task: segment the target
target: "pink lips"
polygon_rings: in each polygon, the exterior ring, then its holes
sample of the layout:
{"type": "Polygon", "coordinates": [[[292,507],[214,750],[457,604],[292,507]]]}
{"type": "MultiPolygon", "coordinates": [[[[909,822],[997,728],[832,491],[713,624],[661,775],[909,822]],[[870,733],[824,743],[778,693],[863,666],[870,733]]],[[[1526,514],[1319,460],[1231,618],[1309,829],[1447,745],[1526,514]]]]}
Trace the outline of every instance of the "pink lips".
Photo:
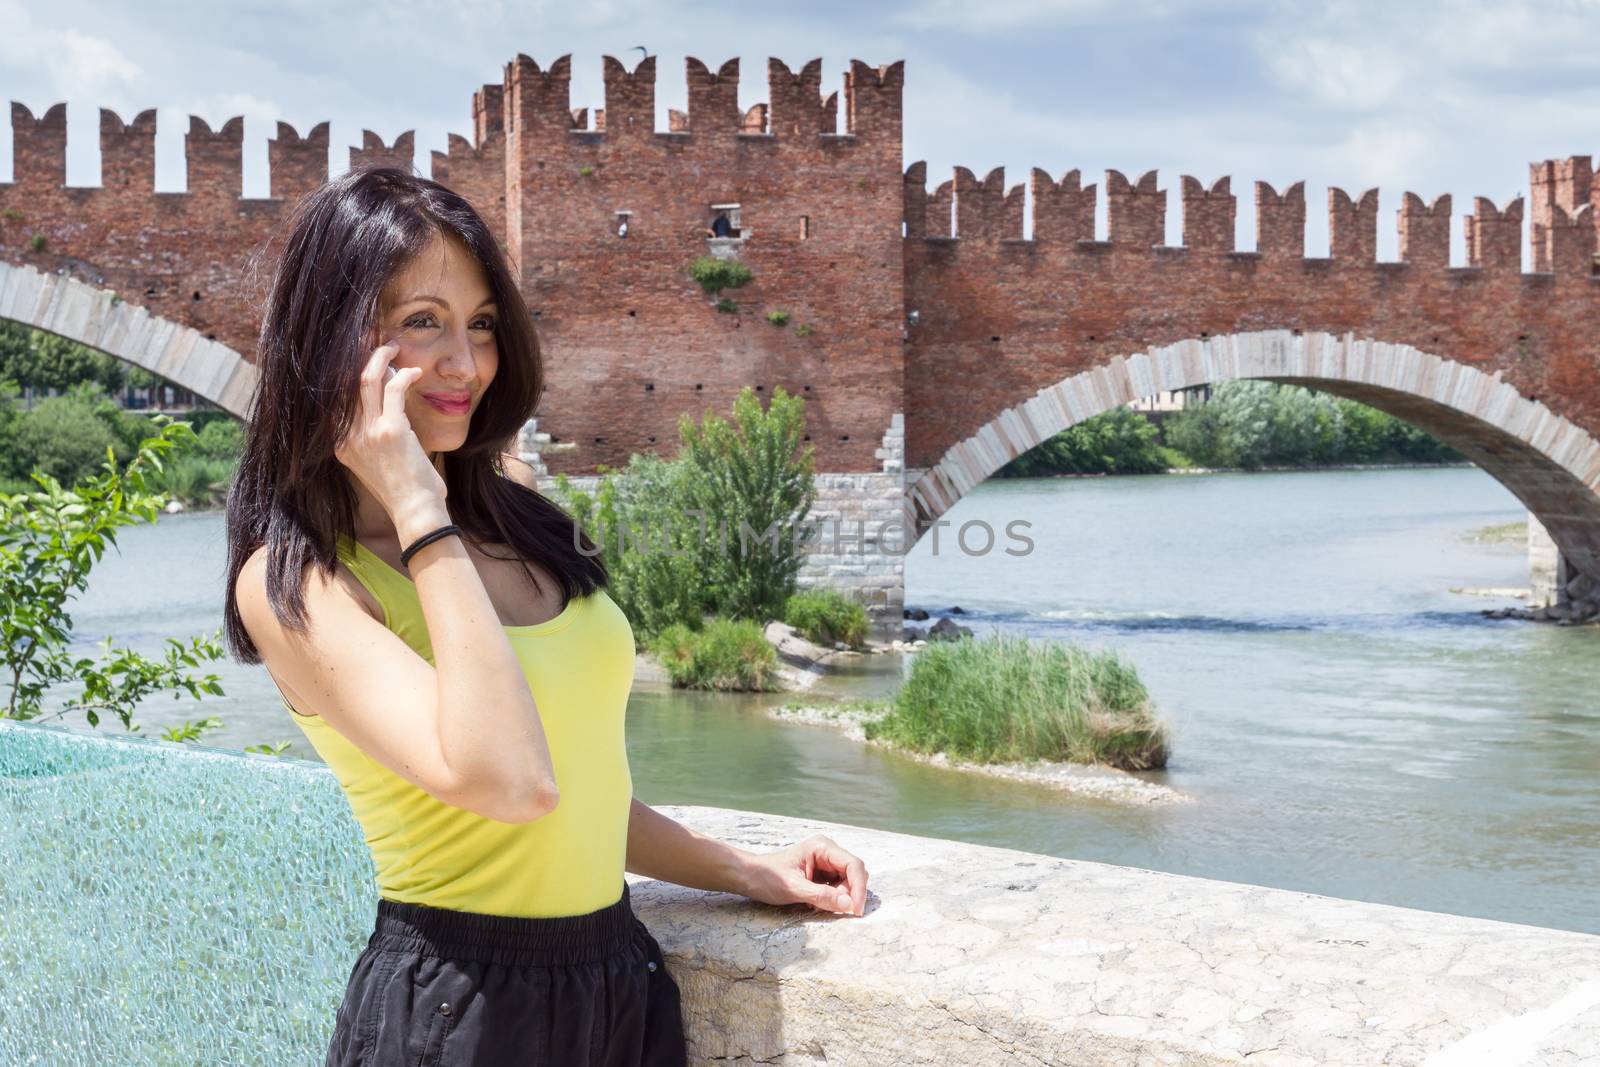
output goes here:
{"type": "Polygon", "coordinates": [[[424,394],[424,399],[442,413],[456,415],[466,414],[470,410],[471,404],[470,394],[424,394]]]}

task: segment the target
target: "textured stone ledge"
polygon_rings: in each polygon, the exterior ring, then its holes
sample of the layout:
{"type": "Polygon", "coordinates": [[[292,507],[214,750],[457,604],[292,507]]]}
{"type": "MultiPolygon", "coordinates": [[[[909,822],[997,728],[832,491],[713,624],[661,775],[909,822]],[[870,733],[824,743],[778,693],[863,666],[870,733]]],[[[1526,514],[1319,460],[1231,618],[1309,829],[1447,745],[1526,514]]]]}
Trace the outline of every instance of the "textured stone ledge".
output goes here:
{"type": "Polygon", "coordinates": [[[867,862],[870,892],[863,917],[830,916],[800,905],[781,908],[632,877],[636,910],[662,944],[683,994],[693,1062],[732,1064],[1070,1064],[1074,1067],[1241,1064],[1281,1067],[1592,1063],[1600,1036],[1600,937],[1368,903],[727,809],[662,805],[660,810],[697,829],[756,851],[779,847],[823,831],[867,862]]]}

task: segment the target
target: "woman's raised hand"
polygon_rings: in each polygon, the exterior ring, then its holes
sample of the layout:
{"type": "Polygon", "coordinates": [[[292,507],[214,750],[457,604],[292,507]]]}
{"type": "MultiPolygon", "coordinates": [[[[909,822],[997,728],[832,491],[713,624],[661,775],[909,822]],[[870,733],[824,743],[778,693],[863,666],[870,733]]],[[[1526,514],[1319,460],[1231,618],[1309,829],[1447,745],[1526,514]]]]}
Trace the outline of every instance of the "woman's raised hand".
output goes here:
{"type": "Polygon", "coordinates": [[[393,341],[374,349],[360,375],[358,411],[348,432],[335,449],[335,456],[367,486],[399,527],[403,517],[417,511],[443,508],[447,488],[410,424],[404,408],[407,390],[421,376],[421,368],[409,367],[396,370],[390,364],[400,347],[393,341]]]}

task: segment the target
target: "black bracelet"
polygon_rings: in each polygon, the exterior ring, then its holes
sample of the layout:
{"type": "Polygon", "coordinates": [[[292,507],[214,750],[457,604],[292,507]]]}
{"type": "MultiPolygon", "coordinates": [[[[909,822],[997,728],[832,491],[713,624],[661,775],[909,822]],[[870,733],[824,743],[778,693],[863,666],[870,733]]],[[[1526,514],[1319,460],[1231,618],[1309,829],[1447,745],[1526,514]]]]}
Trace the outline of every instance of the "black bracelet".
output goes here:
{"type": "Polygon", "coordinates": [[[402,567],[408,567],[409,561],[417,551],[428,544],[451,534],[461,534],[460,527],[454,524],[447,524],[420,537],[401,553],[401,559],[402,567]]]}

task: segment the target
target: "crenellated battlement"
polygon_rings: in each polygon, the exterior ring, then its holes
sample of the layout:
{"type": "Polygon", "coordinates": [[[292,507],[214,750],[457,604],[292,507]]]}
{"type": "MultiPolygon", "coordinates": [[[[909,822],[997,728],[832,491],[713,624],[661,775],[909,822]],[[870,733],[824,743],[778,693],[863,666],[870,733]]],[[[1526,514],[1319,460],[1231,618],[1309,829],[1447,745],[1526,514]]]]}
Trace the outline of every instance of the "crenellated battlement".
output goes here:
{"type": "MultiPolygon", "coordinates": [[[[645,56],[631,71],[616,56],[603,55],[604,106],[575,106],[570,97],[571,55],[561,56],[546,70],[524,53],[506,67],[507,120],[528,144],[530,136],[559,149],[568,133],[602,134],[618,142],[642,142],[657,134],[688,135],[715,143],[739,135],[766,135],[776,140],[815,144],[819,137],[835,136],[841,97],[840,92],[821,93],[821,58],[811,60],[797,72],[775,56],[767,59],[768,101],[741,110],[738,102],[741,62],[736,56],[715,69],[695,55],[684,58],[688,109],[669,109],[667,130],[654,129],[657,77],[656,56],[645,56]]],[[[902,127],[903,61],[874,68],[854,59],[844,75],[845,136],[899,147],[902,127]]]]}
{"type": "Polygon", "coordinates": [[[571,54],[560,57],[545,71],[531,57],[520,53],[507,65],[504,89],[505,122],[508,135],[551,135],[574,128],[574,117],[570,103],[571,54]]]}
{"type": "MultiPolygon", "coordinates": [[[[1023,240],[1027,227],[1021,185],[1006,192],[1003,168],[995,167],[980,182],[968,167],[954,166],[951,179],[928,191],[926,163],[919,160],[903,170],[904,233],[907,238],[958,239],[979,243],[1023,240]]],[[[1600,273],[1595,253],[1600,250],[1600,185],[1588,156],[1532,165],[1531,258],[1535,272],[1600,273]]],[[[1048,245],[1093,245],[1097,187],[1082,185],[1079,170],[1068,171],[1059,182],[1035,167],[1029,177],[1033,241],[1048,245]]],[[[1111,168],[1105,174],[1109,244],[1120,249],[1147,251],[1165,243],[1167,194],[1154,169],[1133,180],[1111,168]]],[[[1198,253],[1240,254],[1235,241],[1237,204],[1227,175],[1207,185],[1191,175],[1181,175],[1182,247],[1198,253]]],[[[1524,200],[1518,196],[1501,209],[1480,196],[1464,220],[1468,267],[1495,272],[1520,270],[1524,200]]],[[[1407,190],[1397,212],[1399,261],[1419,269],[1449,269],[1452,197],[1443,193],[1430,202],[1407,190]]],[[[1256,255],[1268,260],[1303,259],[1307,222],[1304,180],[1295,182],[1281,193],[1265,181],[1255,181],[1256,255]]],[[[1371,188],[1355,198],[1339,187],[1328,188],[1329,259],[1340,262],[1376,263],[1379,191],[1371,188]]]]}
{"type": "Polygon", "coordinates": [[[141,192],[153,192],[155,181],[154,151],[157,113],[154,108],[144,110],[130,123],[125,123],[116,112],[106,108],[100,108],[100,142],[103,182],[108,187],[137,190],[141,192]]]}
{"type": "Polygon", "coordinates": [[[1023,193],[1021,184],[1006,193],[1004,167],[995,167],[980,183],[971,170],[957,165],[954,169],[953,182],[957,232],[985,240],[996,240],[1013,233],[1020,233],[1023,221],[1023,193]]]}
{"type": "Polygon", "coordinates": [[[744,129],[744,116],[738,105],[739,59],[728,59],[714,75],[699,59],[691,56],[686,58],[686,73],[688,89],[688,130],[712,136],[722,135],[729,136],[744,129]]]}
{"type": "Polygon", "coordinates": [[[1452,200],[1449,194],[1438,195],[1431,205],[1425,205],[1420,197],[1408,191],[1403,196],[1398,215],[1400,261],[1423,267],[1441,269],[1449,265],[1449,246],[1452,200]]]}
{"type": "Polygon", "coordinates": [[[782,139],[810,137],[822,133],[832,133],[836,129],[838,93],[831,93],[824,99],[821,94],[821,58],[814,58],[797,73],[780,60],[772,56],[768,61],[768,78],[770,115],[766,127],[767,132],[782,139]]]}
{"type": "Polygon", "coordinates": [[[1480,269],[1498,271],[1520,271],[1524,202],[1522,197],[1515,198],[1503,209],[1497,209],[1491,199],[1477,196],[1474,200],[1474,213],[1465,217],[1465,238],[1469,265],[1480,269]]]}
{"type": "MultiPolygon", "coordinates": [[[[491,142],[504,139],[505,131],[504,101],[505,85],[486,84],[472,95],[472,114],[474,134],[474,149],[480,150],[491,142]]],[[[452,155],[455,148],[451,145],[452,155]]]]}
{"type": "Polygon", "coordinates": [[[1094,183],[1082,187],[1080,171],[1076,169],[1069,170],[1058,182],[1052,180],[1047,172],[1038,168],[1031,168],[1029,181],[1033,210],[1033,233],[1036,240],[1064,243],[1093,240],[1095,233],[1095,220],[1097,188],[1094,183]]]}
{"type": "Polygon", "coordinates": [[[1185,175],[1180,178],[1183,209],[1183,242],[1185,246],[1199,249],[1220,250],[1230,249],[1233,244],[1236,204],[1236,199],[1231,192],[1231,179],[1227,176],[1219,177],[1208,190],[1198,179],[1185,175]]]}
{"type": "Polygon", "coordinates": [[[14,185],[31,189],[53,189],[65,186],[66,124],[66,102],[60,102],[50,107],[42,116],[36,117],[26,105],[13,100],[11,108],[14,154],[14,185]]]}
{"type": "Polygon", "coordinates": [[[269,175],[269,193],[274,198],[293,199],[312,191],[327,180],[330,122],[321,122],[302,138],[290,123],[278,121],[277,136],[268,141],[269,175]]]}
{"type": "Polygon", "coordinates": [[[1297,181],[1280,194],[1267,181],[1254,182],[1257,223],[1256,251],[1265,257],[1280,258],[1299,256],[1303,254],[1306,217],[1305,182],[1297,181]]]}
{"type": "Polygon", "coordinates": [[[236,198],[242,195],[243,179],[242,154],[244,123],[242,115],[231,118],[215,131],[199,116],[189,115],[189,128],[185,140],[188,192],[197,197],[215,196],[236,198]]]}
{"type": "Polygon", "coordinates": [[[392,144],[387,143],[373,131],[363,129],[360,149],[352,145],[349,151],[349,164],[351,168],[364,164],[381,164],[395,166],[410,172],[414,165],[414,130],[408,130],[397,136],[392,144]]]}
{"type": "MultiPolygon", "coordinates": [[[[606,54],[603,58],[605,105],[604,130],[610,140],[643,139],[654,133],[655,87],[655,56],[645,56],[630,73],[615,57],[606,54]]],[[[691,75],[699,61],[691,57],[686,61],[691,75]]],[[[693,90],[691,86],[691,122],[693,105],[693,90]]],[[[735,92],[737,78],[735,65],[735,92]]]]}
{"type": "Polygon", "coordinates": [[[845,75],[845,101],[847,132],[853,136],[900,144],[903,120],[904,60],[874,68],[853,58],[845,75]]]}

